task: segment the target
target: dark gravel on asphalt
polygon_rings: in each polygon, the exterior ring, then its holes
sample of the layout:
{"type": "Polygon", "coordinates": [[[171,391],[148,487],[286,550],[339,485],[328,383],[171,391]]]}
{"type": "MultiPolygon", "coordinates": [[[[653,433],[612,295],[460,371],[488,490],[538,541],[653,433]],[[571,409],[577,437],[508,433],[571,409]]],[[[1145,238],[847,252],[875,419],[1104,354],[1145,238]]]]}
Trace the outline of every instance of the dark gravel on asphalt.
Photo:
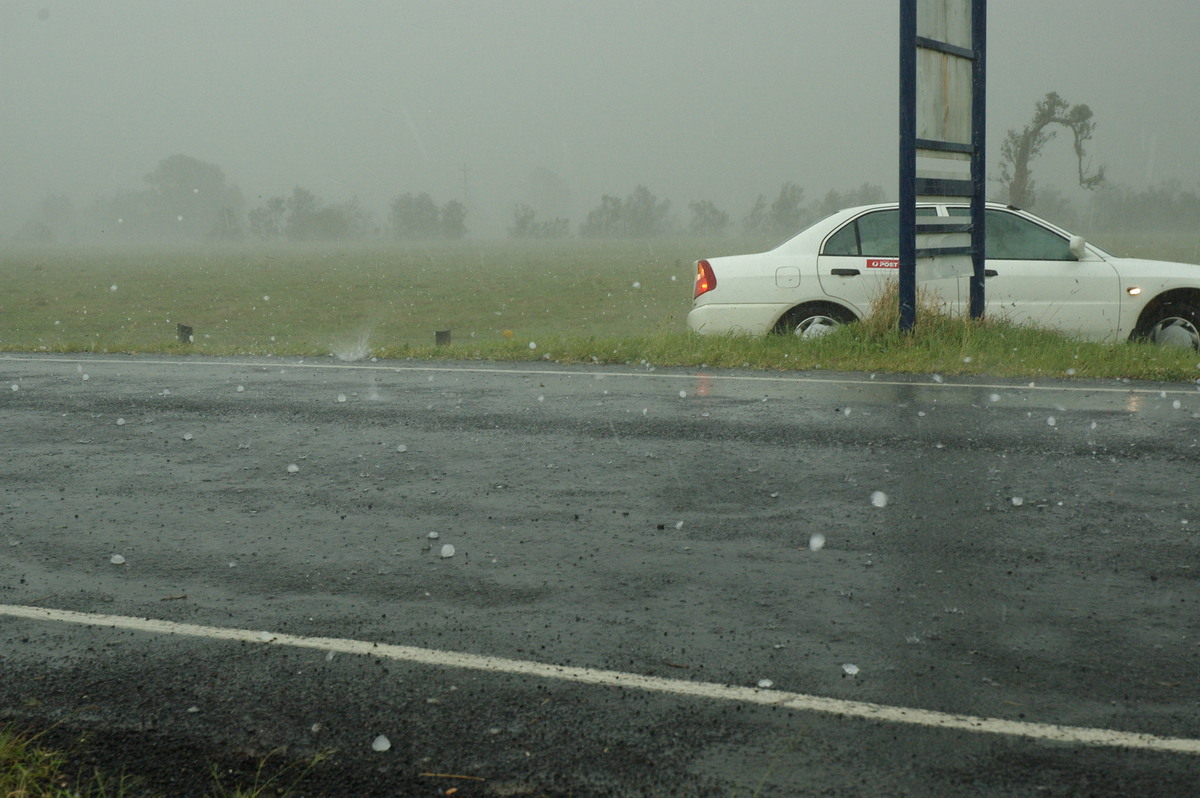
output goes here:
{"type": "MultiPolygon", "coordinates": [[[[1054,386],[855,375],[698,374],[524,365],[302,362],[0,357],[3,504],[0,508],[0,603],[386,643],[750,687],[769,678],[771,689],[990,717],[1200,738],[1198,393],[1191,386],[1072,382],[1054,386]]],[[[47,731],[82,766],[127,773],[162,795],[204,795],[215,766],[229,784],[289,764],[285,781],[321,750],[335,752],[306,774],[296,795],[688,795],[1187,795],[1200,780],[1200,756],[1041,742],[349,655],[0,617],[0,721],[47,731]],[[391,750],[371,750],[382,733],[391,750]]]]}

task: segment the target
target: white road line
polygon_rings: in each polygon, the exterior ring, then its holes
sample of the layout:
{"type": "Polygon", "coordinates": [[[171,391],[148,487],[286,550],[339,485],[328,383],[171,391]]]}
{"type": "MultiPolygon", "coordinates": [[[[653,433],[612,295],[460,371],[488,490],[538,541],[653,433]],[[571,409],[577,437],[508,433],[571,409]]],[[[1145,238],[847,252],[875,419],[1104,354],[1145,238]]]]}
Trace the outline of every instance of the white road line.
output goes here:
{"type": "Polygon", "coordinates": [[[634,372],[606,371],[597,369],[581,370],[502,368],[469,366],[459,367],[408,365],[403,366],[360,363],[316,363],[304,361],[232,361],[204,358],[184,360],[163,360],[138,358],[122,359],[51,357],[3,355],[0,361],[58,363],[106,364],[128,366],[146,365],[167,366],[197,366],[241,368],[304,368],[334,370],[365,370],[395,372],[469,373],[538,376],[615,377],[669,380],[694,380],[701,377],[711,380],[738,382],[762,382],[808,384],[852,384],[895,386],[912,386],[950,390],[954,389],[1139,394],[1195,394],[1195,389],[1160,387],[1153,388],[1019,384],[964,383],[911,380],[872,379],[859,376],[833,378],[781,375],[742,375],[714,374],[704,371],[686,373],[634,372]]]}
{"type": "Polygon", "coordinates": [[[796,693],[654,677],[608,670],[550,665],[543,663],[349,639],[300,637],[261,631],[198,625],[160,620],[14,605],[0,605],[0,615],[36,620],[125,629],[142,632],[295,647],[379,657],[439,667],[451,667],[661,693],[705,699],[731,701],[878,721],[1094,746],[1114,747],[1200,755],[1200,739],[1176,738],[1104,729],[1006,720],[839,699],[796,693]]]}

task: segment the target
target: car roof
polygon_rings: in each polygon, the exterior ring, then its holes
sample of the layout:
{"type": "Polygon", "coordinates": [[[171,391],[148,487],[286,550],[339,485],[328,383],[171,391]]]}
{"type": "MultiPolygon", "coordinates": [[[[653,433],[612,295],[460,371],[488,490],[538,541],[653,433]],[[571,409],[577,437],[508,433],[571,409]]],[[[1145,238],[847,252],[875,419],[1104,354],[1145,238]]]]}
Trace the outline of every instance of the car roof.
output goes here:
{"type": "MultiPolygon", "coordinates": [[[[816,246],[828,235],[852,219],[869,212],[883,210],[897,210],[900,202],[893,201],[845,208],[816,221],[776,247],[773,251],[785,252],[797,248],[816,246]]],[[[1072,233],[1024,209],[998,202],[986,202],[985,209],[1006,211],[1028,219],[1065,237],[1072,237],[1072,233]]],[[[940,207],[945,208],[958,208],[969,207],[969,203],[962,200],[948,200],[944,201],[921,201],[916,203],[918,208],[940,207]]],[[[1111,258],[1110,254],[1090,244],[1092,248],[1111,258]]]]}
{"type": "MultiPolygon", "coordinates": [[[[894,209],[899,208],[899,202],[890,202],[850,207],[834,212],[838,215],[842,214],[855,215],[864,211],[894,209]]],[[[917,207],[969,207],[969,201],[948,199],[943,201],[929,200],[923,200],[916,203],[917,207]]],[[[998,202],[989,202],[984,203],[988,209],[1000,209],[1028,213],[1024,209],[998,202]]]]}

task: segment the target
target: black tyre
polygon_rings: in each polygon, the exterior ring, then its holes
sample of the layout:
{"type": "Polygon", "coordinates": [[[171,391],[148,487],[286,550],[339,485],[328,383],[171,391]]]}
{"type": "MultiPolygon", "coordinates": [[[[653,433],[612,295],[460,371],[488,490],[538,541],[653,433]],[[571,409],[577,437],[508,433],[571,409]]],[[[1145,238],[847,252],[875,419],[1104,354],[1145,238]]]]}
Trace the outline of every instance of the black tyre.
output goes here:
{"type": "Polygon", "coordinates": [[[1176,302],[1163,305],[1145,317],[1134,334],[1134,338],[1160,345],[1182,347],[1200,351],[1200,307],[1187,302],[1176,302]]]}
{"type": "Polygon", "coordinates": [[[773,330],[778,334],[789,334],[804,339],[811,339],[830,332],[839,326],[857,321],[855,315],[845,308],[837,305],[822,303],[808,303],[789,310],[779,321],[773,330]]]}

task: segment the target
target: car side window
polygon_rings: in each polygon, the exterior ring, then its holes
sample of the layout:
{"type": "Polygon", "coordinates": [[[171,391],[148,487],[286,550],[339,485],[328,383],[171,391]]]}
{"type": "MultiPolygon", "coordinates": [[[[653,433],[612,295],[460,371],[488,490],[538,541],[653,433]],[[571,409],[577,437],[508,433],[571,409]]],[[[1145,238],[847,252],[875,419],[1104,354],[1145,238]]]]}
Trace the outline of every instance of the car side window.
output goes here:
{"type": "Polygon", "coordinates": [[[822,254],[836,256],[857,256],[859,252],[856,223],[852,221],[840,229],[827,239],[822,254]]]}
{"type": "Polygon", "coordinates": [[[867,214],[856,219],[860,244],[860,255],[868,257],[899,257],[899,226],[897,210],[885,210],[867,214]]]}
{"type": "MultiPolygon", "coordinates": [[[[1075,259],[1070,251],[1069,242],[1057,234],[1027,219],[1003,210],[988,209],[986,213],[985,254],[986,259],[1005,260],[1049,260],[1070,261],[1075,259]]],[[[969,216],[970,212],[968,208],[950,208],[951,216],[969,216]]]]}
{"type": "MultiPolygon", "coordinates": [[[[827,239],[821,254],[829,256],[851,256],[896,258],[899,254],[899,232],[898,211],[890,209],[871,212],[859,217],[845,225],[827,239]]],[[[933,208],[923,207],[915,209],[918,216],[935,216],[937,211],[933,208]]]]}
{"type": "Polygon", "coordinates": [[[1017,215],[997,210],[987,210],[986,215],[986,236],[985,257],[991,259],[1043,260],[1073,260],[1067,240],[1045,228],[1017,215]]]}

